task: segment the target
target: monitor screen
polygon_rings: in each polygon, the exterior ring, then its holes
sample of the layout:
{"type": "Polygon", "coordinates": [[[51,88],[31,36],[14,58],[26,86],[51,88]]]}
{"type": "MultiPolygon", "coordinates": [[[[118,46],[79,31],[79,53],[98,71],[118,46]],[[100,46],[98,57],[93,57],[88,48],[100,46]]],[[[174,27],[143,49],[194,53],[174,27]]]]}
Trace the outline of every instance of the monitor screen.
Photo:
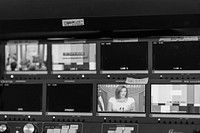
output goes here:
{"type": "Polygon", "coordinates": [[[47,73],[47,63],[46,65],[47,57],[47,45],[45,44],[40,44],[39,41],[35,40],[14,40],[10,41],[7,41],[6,45],[5,46],[5,66],[6,74],[35,74],[39,73],[40,74],[47,73]]]}
{"type": "Polygon", "coordinates": [[[93,84],[86,83],[66,84],[48,83],[47,86],[47,106],[46,111],[47,109],[47,115],[92,115],[92,111],[93,91],[93,84]]]}
{"type": "Polygon", "coordinates": [[[151,84],[151,111],[152,113],[167,114],[200,114],[200,84],[151,84]]]}
{"type": "Polygon", "coordinates": [[[43,85],[41,84],[0,84],[0,114],[24,114],[41,115],[42,113],[42,93],[43,85]]]}
{"type": "Polygon", "coordinates": [[[96,73],[96,44],[94,43],[89,43],[85,44],[79,43],[81,44],[53,44],[52,47],[52,67],[53,73],[96,73]]]}
{"type": "MultiPolygon", "coordinates": [[[[139,85],[121,84],[98,84],[97,89],[98,96],[97,101],[97,111],[99,114],[100,115],[116,115],[118,114],[122,116],[126,114],[127,113],[141,113],[145,112],[145,85],[139,85]]],[[[130,115],[132,114],[127,114],[130,115]]]]}
{"type": "Polygon", "coordinates": [[[200,53],[199,55],[200,47],[200,42],[198,41],[181,41],[179,42],[164,42],[161,44],[153,44],[153,69],[156,74],[157,71],[157,73],[161,72],[165,73],[169,72],[170,73],[176,72],[174,73],[199,73],[200,67],[200,53]]]}
{"type": "Polygon", "coordinates": [[[101,42],[100,48],[101,52],[100,53],[100,68],[102,73],[133,73],[147,73],[148,65],[148,42],[103,42],[102,44],[101,42]]]}

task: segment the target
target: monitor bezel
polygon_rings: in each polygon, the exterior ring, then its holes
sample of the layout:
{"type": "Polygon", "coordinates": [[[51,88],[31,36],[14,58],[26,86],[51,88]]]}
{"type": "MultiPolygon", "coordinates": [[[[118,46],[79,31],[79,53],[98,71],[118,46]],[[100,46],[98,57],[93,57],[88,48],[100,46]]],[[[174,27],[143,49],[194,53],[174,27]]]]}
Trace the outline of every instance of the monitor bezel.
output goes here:
{"type": "MultiPolygon", "coordinates": [[[[22,39],[18,40],[7,40],[3,42],[4,46],[3,50],[4,49],[3,61],[4,63],[4,74],[7,75],[44,75],[48,74],[48,44],[47,46],[48,42],[47,41],[39,39],[22,39]],[[6,45],[10,45],[6,43],[10,42],[8,41],[12,42],[13,41],[20,41],[18,42],[22,41],[20,42],[27,41],[31,41],[29,42],[33,41],[37,43],[37,45],[44,45],[46,48],[46,53],[47,51],[46,55],[47,53],[46,58],[47,59],[46,62],[47,62],[46,66],[46,70],[36,70],[32,71],[28,70],[18,71],[20,70],[16,71],[10,71],[6,70],[6,45]]],[[[16,44],[10,44],[13,45],[18,45],[16,44]]]]}
{"type": "Polygon", "coordinates": [[[63,110],[63,112],[59,112],[55,111],[56,112],[52,111],[48,111],[47,107],[48,105],[47,101],[46,99],[45,115],[50,116],[93,116],[93,94],[94,84],[90,82],[77,82],[73,81],[75,82],[50,82],[52,83],[48,82],[46,84],[46,97],[47,99],[48,84],[58,84],[62,85],[73,84],[77,85],[81,84],[80,85],[84,84],[88,84],[92,85],[91,91],[92,89],[91,104],[92,104],[91,107],[91,111],[89,112],[79,112],[73,111],[75,112],[70,111],[66,112],[68,111],[64,112],[63,110]]]}
{"type": "Polygon", "coordinates": [[[100,73],[103,74],[131,74],[129,73],[136,74],[148,74],[148,49],[149,42],[144,40],[140,41],[139,42],[138,38],[124,38],[126,39],[120,38],[119,39],[117,38],[115,39],[114,39],[110,41],[101,41],[100,44],[100,73]],[[146,62],[146,70],[141,70],[143,69],[139,70],[104,70],[101,65],[102,56],[101,54],[101,50],[102,48],[101,47],[102,43],[106,43],[104,44],[109,43],[146,43],[147,47],[146,62]]]}
{"type": "Polygon", "coordinates": [[[145,84],[134,84],[137,85],[144,85],[145,98],[143,99],[145,100],[144,107],[144,112],[120,112],[104,111],[98,111],[98,86],[101,85],[135,85],[133,84],[120,83],[116,82],[100,82],[96,83],[96,101],[95,105],[96,111],[96,116],[103,117],[132,117],[130,118],[135,117],[139,117],[137,118],[142,117],[140,118],[146,117],[146,103],[147,105],[146,100],[146,89],[147,85],[145,84]]]}
{"type": "Polygon", "coordinates": [[[41,91],[41,103],[40,107],[41,105],[40,109],[41,107],[40,111],[8,111],[10,110],[6,111],[0,111],[0,115],[42,115],[43,109],[43,104],[42,106],[43,100],[43,90],[44,86],[43,83],[39,82],[35,83],[37,82],[25,82],[27,81],[22,82],[18,81],[20,82],[16,81],[10,81],[10,80],[8,81],[4,80],[6,81],[2,80],[0,84],[9,84],[16,85],[16,84],[18,85],[23,84],[30,85],[37,84],[42,86],[41,91]],[[4,82],[6,83],[3,83],[4,82]]]}
{"type": "Polygon", "coordinates": [[[52,69],[51,70],[51,74],[97,74],[97,42],[95,41],[78,40],[74,39],[74,40],[68,39],[70,40],[58,40],[60,41],[56,40],[58,41],[53,40],[55,41],[50,41],[51,45],[51,55],[52,55],[53,50],[52,49],[53,45],[62,45],[69,44],[67,45],[73,44],[71,45],[84,44],[91,44],[95,45],[95,50],[96,54],[95,59],[96,67],[95,65],[95,70],[53,70],[53,60],[52,56],[51,56],[51,60],[52,64],[51,65],[52,69]]]}
{"type": "MultiPolygon", "coordinates": [[[[156,42],[152,42],[152,52],[153,52],[152,56],[156,56],[154,54],[154,50],[153,46],[156,45],[163,45],[163,43],[170,42],[174,43],[175,42],[200,42],[199,37],[197,36],[176,36],[174,37],[167,37],[161,38],[156,42]]],[[[155,74],[196,74],[200,73],[200,69],[198,70],[199,69],[195,70],[171,70],[165,69],[161,70],[160,68],[160,70],[155,68],[156,67],[155,60],[156,59],[152,58],[152,65],[153,63],[152,69],[152,73],[155,74]]],[[[167,44],[170,45],[174,45],[172,44],[167,44]]],[[[182,43],[178,44],[181,45],[181,44],[182,43]]]]}

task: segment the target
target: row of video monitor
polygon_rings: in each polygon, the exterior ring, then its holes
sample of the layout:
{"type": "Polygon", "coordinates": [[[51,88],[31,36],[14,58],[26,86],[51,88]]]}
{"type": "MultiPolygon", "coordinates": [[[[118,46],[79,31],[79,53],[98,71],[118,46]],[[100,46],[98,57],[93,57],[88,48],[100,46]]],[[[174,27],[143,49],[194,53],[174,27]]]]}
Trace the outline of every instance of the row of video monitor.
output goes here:
{"type": "Polygon", "coordinates": [[[111,83],[100,83],[96,84],[88,83],[50,83],[42,84],[38,83],[16,84],[4,84],[0,83],[0,115],[43,115],[42,112],[45,112],[45,115],[50,116],[54,116],[58,115],[63,116],[92,116],[96,113],[96,116],[111,116],[134,117],[147,117],[146,113],[149,108],[152,117],[177,117],[196,118],[200,118],[200,84],[151,84],[149,89],[147,89],[146,85],[127,84],[111,83]],[[150,103],[146,95],[148,90],[150,91],[150,103]],[[42,105],[43,102],[46,105],[42,105]]]}
{"type": "Polygon", "coordinates": [[[97,64],[101,74],[129,73],[142,73],[146,74],[150,68],[148,64],[151,64],[152,66],[153,73],[200,73],[200,41],[196,40],[190,41],[170,41],[164,40],[163,42],[153,43],[150,51],[149,42],[147,41],[140,41],[136,40],[126,41],[114,41],[84,42],[80,42],[72,43],[74,42],[56,41],[51,42],[47,40],[46,42],[41,42],[37,40],[12,40],[6,42],[5,47],[5,55],[1,55],[1,60],[5,62],[5,74],[29,74],[33,73],[46,74],[49,69],[52,74],[82,74],[80,73],[89,74],[97,74],[97,64]],[[97,57],[97,50],[99,54],[97,57]],[[50,48],[48,47],[50,44],[50,48]]]}

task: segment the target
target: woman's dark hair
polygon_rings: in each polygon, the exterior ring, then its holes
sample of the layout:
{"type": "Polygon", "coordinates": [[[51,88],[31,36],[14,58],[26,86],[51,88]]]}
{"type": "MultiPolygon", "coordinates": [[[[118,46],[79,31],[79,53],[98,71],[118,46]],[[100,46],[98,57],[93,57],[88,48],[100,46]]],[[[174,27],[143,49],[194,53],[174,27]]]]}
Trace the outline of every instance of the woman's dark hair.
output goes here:
{"type": "Polygon", "coordinates": [[[126,96],[125,96],[127,99],[128,95],[128,88],[127,90],[126,86],[118,86],[115,91],[115,97],[116,99],[120,99],[120,94],[121,90],[125,88],[126,90],[126,96]]]}

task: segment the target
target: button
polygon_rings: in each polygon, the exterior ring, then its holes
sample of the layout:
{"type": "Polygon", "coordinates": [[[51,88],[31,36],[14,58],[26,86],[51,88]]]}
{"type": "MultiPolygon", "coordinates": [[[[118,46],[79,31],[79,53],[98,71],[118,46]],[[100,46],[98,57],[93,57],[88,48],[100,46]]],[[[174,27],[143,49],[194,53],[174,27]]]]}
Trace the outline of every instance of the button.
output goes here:
{"type": "Polygon", "coordinates": [[[78,125],[70,125],[70,129],[78,129],[78,125]]]}
{"type": "Polygon", "coordinates": [[[134,131],[134,127],[125,127],[125,130],[129,130],[134,131]]]}
{"type": "Polygon", "coordinates": [[[69,129],[68,133],[77,133],[77,129],[69,129]]]}
{"type": "Polygon", "coordinates": [[[124,130],[126,128],[124,127],[117,127],[116,130],[124,130]]]}
{"type": "Polygon", "coordinates": [[[131,133],[132,130],[126,129],[125,129],[123,133],[131,133]]]}
{"type": "Polygon", "coordinates": [[[61,131],[61,129],[56,129],[56,127],[53,131],[53,133],[60,133],[61,131]]]}
{"type": "Polygon", "coordinates": [[[61,133],[68,133],[69,129],[61,129],[61,133]]]}
{"type": "Polygon", "coordinates": [[[121,130],[115,130],[115,133],[122,133],[124,131],[120,129],[121,130]]]}
{"type": "Polygon", "coordinates": [[[69,129],[70,128],[69,125],[66,125],[62,126],[62,129],[69,129]]]}
{"type": "Polygon", "coordinates": [[[54,133],[54,129],[47,129],[47,133],[54,133]]]}

